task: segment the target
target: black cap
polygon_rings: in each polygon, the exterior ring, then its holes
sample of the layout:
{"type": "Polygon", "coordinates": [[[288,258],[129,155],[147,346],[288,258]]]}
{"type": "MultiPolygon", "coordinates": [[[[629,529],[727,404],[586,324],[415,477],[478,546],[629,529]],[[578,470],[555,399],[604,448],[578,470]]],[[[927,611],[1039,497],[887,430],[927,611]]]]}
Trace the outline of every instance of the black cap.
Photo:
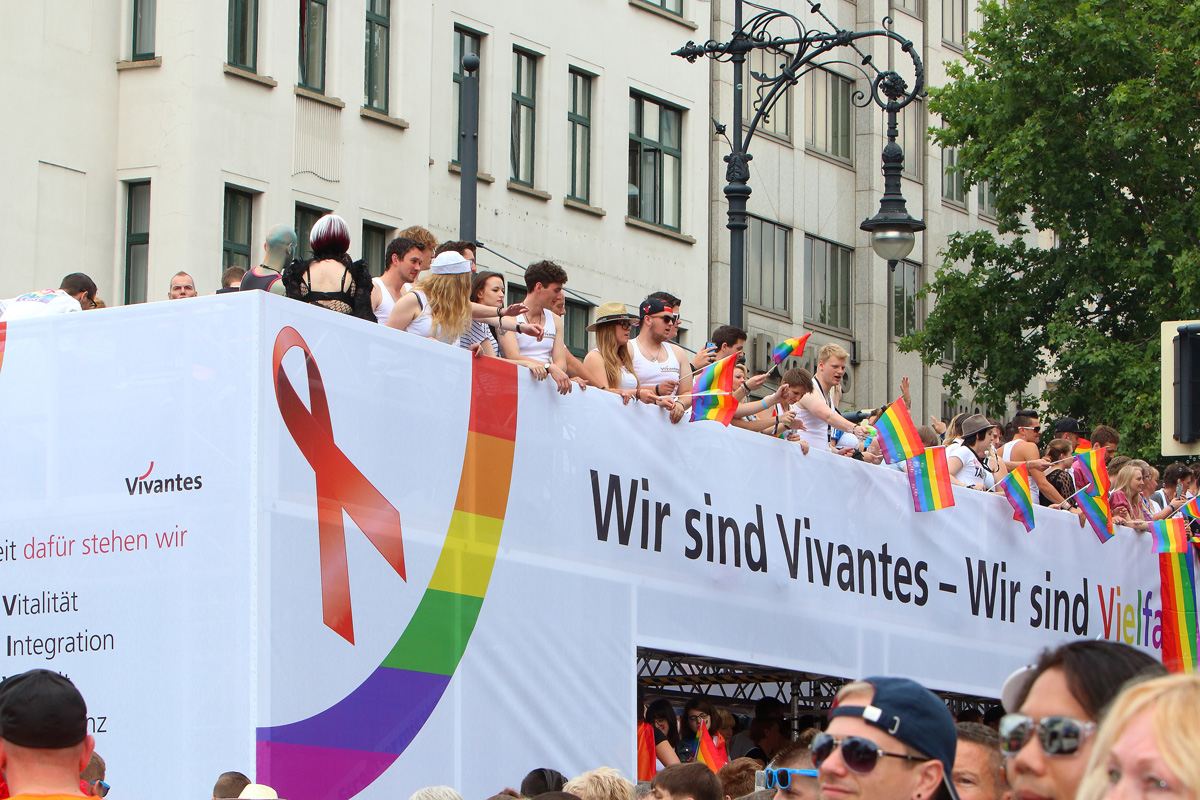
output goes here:
{"type": "Polygon", "coordinates": [[[892,677],[869,677],[862,680],[875,688],[870,704],[864,706],[838,705],[831,710],[829,717],[848,716],[858,717],[889,734],[929,758],[941,761],[944,767],[944,778],[948,786],[956,753],[957,731],[954,719],[943,701],[926,688],[909,679],[892,677]]]}
{"type": "Polygon", "coordinates": [[[87,737],[87,710],[83,697],[71,681],[58,673],[42,669],[36,669],[7,678],[0,685],[0,738],[19,746],[48,749],[60,749],[75,746],[87,737]]]}
{"type": "Polygon", "coordinates": [[[1055,430],[1056,434],[1065,433],[1074,433],[1078,435],[1087,435],[1087,431],[1080,429],[1076,419],[1068,417],[1064,417],[1059,419],[1055,426],[1055,430]]]}
{"type": "Polygon", "coordinates": [[[640,314],[639,319],[666,311],[673,311],[673,308],[657,298],[647,298],[640,304],[640,314]]]}

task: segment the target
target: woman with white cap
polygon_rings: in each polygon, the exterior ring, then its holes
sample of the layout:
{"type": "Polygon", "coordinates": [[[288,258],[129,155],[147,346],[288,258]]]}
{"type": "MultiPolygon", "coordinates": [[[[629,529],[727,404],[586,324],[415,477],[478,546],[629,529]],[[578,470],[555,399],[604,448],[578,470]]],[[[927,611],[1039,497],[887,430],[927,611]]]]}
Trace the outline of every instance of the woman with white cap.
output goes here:
{"type": "MultiPolygon", "coordinates": [[[[456,251],[447,251],[434,258],[427,276],[410,292],[397,301],[386,322],[387,326],[450,344],[456,344],[472,320],[473,308],[470,298],[471,263],[456,251]]],[[[481,312],[491,314],[485,321],[504,330],[523,331],[529,335],[541,335],[540,327],[523,323],[507,323],[502,310],[485,309],[480,305],[481,312]]]]}
{"type": "Polygon", "coordinates": [[[991,491],[996,482],[1007,475],[1007,470],[1002,460],[996,455],[993,433],[994,424],[981,414],[973,414],[962,421],[960,430],[961,442],[947,451],[947,463],[953,484],[991,491]]]}

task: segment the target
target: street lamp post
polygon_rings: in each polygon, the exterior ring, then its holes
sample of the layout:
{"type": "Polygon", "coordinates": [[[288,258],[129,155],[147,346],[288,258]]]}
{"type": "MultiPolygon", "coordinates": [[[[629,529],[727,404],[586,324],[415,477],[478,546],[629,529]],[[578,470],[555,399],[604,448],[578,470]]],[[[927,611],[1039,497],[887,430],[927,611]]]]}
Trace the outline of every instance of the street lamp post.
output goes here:
{"type": "MultiPolygon", "coordinates": [[[[891,30],[889,17],[881,30],[853,31],[838,28],[814,0],[807,0],[811,13],[819,15],[833,30],[808,29],[796,16],[744,0],[734,0],[734,30],[729,42],[708,41],[701,45],[691,41],[673,53],[693,63],[700,56],[733,63],[734,73],[733,133],[728,156],[724,193],[728,202],[728,228],[730,232],[730,325],[744,328],[743,299],[745,238],[749,184],[749,145],[762,123],[769,120],[778,100],[807,73],[828,63],[821,58],[843,47],[857,52],[860,62],[833,60],[860,70],[870,81],[870,92],[855,91],[853,103],[862,108],[872,101],[887,112],[888,142],[882,154],[885,189],[879,213],[863,222],[859,228],[869,232],[875,253],[889,262],[889,271],[911,251],[916,233],[924,229],[924,223],[909,216],[901,190],[900,174],[903,168],[903,153],[898,143],[897,112],[924,93],[924,67],[913,43],[891,30]],[[859,41],[880,37],[895,41],[912,62],[915,82],[911,86],[894,70],[880,71],[858,45],[859,41]],[[778,75],[750,73],[757,97],[748,126],[743,123],[743,75],[747,53],[760,49],[781,59],[778,75]],[[743,23],[743,1],[760,12],[743,23]],[[795,36],[777,36],[771,31],[783,25],[795,36]]],[[[724,126],[716,124],[717,133],[725,134],[724,126]]],[[[890,330],[887,349],[890,374],[890,330]]],[[[889,308],[892,290],[889,279],[889,308]]]]}

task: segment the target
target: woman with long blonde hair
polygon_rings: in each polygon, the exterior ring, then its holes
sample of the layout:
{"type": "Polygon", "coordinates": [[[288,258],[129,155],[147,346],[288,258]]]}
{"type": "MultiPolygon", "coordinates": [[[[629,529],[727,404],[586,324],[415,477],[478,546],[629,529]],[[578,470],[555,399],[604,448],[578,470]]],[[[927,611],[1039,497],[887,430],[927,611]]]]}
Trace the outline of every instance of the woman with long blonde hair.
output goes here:
{"type": "Polygon", "coordinates": [[[1111,486],[1109,500],[1114,522],[1141,531],[1149,531],[1149,521],[1151,517],[1145,497],[1149,494],[1150,473],[1148,464],[1140,460],[1133,460],[1121,468],[1111,486]]]}
{"type": "Polygon", "coordinates": [[[587,326],[587,330],[596,334],[597,347],[585,356],[583,364],[591,385],[620,394],[626,402],[637,395],[638,380],[634,370],[632,358],[627,346],[632,326],[638,319],[621,303],[613,302],[603,304],[598,308],[596,322],[587,326]]]}
{"type": "MultiPolygon", "coordinates": [[[[417,287],[399,299],[389,315],[386,324],[390,327],[449,344],[457,344],[471,322],[473,311],[470,295],[471,281],[471,266],[468,260],[455,251],[447,251],[434,258],[428,274],[422,278],[417,287]]],[[[488,323],[504,329],[502,310],[497,310],[495,319],[490,319],[488,323]]],[[[531,335],[536,335],[541,330],[533,331],[535,326],[530,325],[531,335]]],[[[524,323],[518,323],[515,329],[519,331],[524,323]]]]}

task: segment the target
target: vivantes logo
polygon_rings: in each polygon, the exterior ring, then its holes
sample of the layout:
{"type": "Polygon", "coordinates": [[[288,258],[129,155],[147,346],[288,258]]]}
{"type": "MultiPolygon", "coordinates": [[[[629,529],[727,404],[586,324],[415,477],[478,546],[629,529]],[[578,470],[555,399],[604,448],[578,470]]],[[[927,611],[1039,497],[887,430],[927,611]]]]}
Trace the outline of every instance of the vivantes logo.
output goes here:
{"type": "Polygon", "coordinates": [[[158,494],[166,492],[189,491],[202,489],[202,476],[198,475],[186,477],[178,473],[174,476],[151,478],[156,463],[152,461],[146,473],[139,477],[125,479],[126,488],[130,496],[158,494]]]}

